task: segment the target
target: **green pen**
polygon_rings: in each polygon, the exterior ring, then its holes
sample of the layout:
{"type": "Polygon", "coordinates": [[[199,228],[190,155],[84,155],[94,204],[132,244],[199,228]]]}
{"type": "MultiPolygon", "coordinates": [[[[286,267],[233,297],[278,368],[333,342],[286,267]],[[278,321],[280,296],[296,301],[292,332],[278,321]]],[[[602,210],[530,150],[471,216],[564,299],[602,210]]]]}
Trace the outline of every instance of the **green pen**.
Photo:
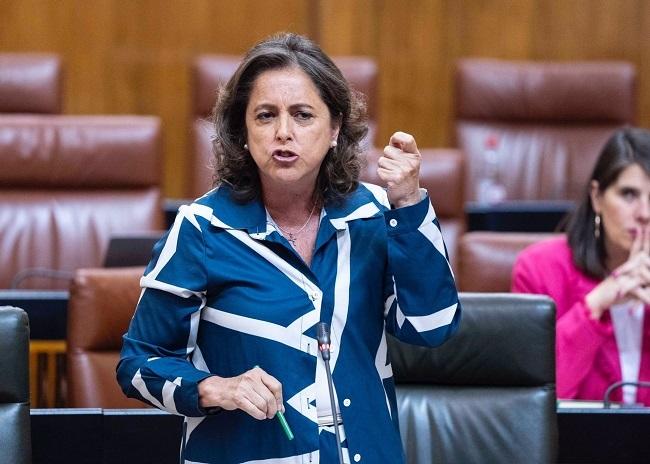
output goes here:
{"type": "Polygon", "coordinates": [[[293,440],[294,436],[286,420],[282,411],[278,410],[276,413],[276,417],[278,418],[281,425],[288,439],[289,440],[293,440]]]}
{"type": "MultiPolygon", "coordinates": [[[[294,436],[286,420],[282,411],[278,410],[275,415],[278,419],[282,428],[288,439],[289,440],[293,440],[294,436]]],[[[255,367],[259,367],[257,364],[255,367]]]]}

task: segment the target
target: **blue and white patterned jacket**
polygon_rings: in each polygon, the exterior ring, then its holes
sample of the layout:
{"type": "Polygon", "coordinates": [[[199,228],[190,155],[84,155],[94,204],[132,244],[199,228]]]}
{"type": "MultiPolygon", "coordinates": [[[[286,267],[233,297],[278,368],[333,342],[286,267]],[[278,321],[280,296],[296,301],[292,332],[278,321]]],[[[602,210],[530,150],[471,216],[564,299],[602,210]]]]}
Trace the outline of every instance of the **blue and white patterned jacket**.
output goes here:
{"type": "Polygon", "coordinates": [[[461,308],[435,212],[427,195],[417,205],[391,210],[384,189],[364,183],[340,205],[324,208],[310,269],[268,221],[261,201],[239,204],[231,199],[229,187],[219,187],[187,206],[181,207],[173,226],[154,248],[154,255],[141,280],[142,294],[125,339],[116,375],[125,393],[169,412],[186,416],[181,449],[181,463],[317,463],[319,440],[314,396],[316,382],[325,381],[317,346],[315,325],[321,320],[330,323],[332,334],[332,371],[351,456],[358,462],[380,464],[403,462],[393,378],[386,345],[386,331],[409,343],[437,346],[453,335],[459,325],[461,308]],[[277,420],[257,420],[239,410],[207,415],[198,403],[197,383],[213,374],[226,377],[238,375],[258,365],[282,383],[287,420],[296,437],[289,442],[277,420]]]}

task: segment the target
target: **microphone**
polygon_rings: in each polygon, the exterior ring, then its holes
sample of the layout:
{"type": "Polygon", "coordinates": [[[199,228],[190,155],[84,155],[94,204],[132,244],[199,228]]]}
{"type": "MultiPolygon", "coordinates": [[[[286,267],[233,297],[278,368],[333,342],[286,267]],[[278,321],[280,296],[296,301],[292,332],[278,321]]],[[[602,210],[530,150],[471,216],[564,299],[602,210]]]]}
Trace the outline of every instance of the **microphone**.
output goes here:
{"type": "Polygon", "coordinates": [[[318,348],[325,365],[327,379],[332,413],[334,424],[337,448],[340,464],[344,464],[340,436],[338,418],[336,412],[337,411],[336,404],[334,397],[333,382],[329,363],[330,359],[330,329],[328,324],[324,322],[319,322],[317,325],[317,334],[318,348]]]}
{"type": "Polygon", "coordinates": [[[617,381],[610,385],[607,389],[604,395],[603,404],[603,409],[609,409],[611,403],[609,398],[612,392],[617,389],[624,386],[630,385],[638,387],[643,387],[645,388],[650,387],[650,382],[646,381],[617,381]]]}
{"type": "Polygon", "coordinates": [[[330,334],[329,325],[324,322],[319,322],[317,325],[317,337],[319,352],[320,350],[322,358],[325,362],[330,360],[330,334]]]}

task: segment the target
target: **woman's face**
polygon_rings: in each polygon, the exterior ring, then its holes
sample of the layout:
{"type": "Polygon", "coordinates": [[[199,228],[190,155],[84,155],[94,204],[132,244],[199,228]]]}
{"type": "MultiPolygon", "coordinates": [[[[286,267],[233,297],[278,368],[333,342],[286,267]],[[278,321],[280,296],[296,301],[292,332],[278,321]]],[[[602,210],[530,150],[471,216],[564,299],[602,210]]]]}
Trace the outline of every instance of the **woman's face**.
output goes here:
{"type": "Polygon", "coordinates": [[[628,254],[635,237],[639,233],[641,228],[647,226],[650,222],[650,178],[638,164],[633,164],[622,170],[617,179],[602,192],[598,192],[598,185],[597,181],[592,181],[591,197],[595,212],[601,214],[602,225],[604,230],[605,250],[610,257],[628,254]]]}
{"type": "Polygon", "coordinates": [[[258,168],[263,187],[278,187],[310,192],[314,188],[321,164],[333,141],[337,138],[339,129],[338,124],[333,124],[328,108],[320,96],[316,87],[306,73],[298,68],[290,67],[263,72],[255,79],[246,110],[246,124],[248,148],[258,168]]]}

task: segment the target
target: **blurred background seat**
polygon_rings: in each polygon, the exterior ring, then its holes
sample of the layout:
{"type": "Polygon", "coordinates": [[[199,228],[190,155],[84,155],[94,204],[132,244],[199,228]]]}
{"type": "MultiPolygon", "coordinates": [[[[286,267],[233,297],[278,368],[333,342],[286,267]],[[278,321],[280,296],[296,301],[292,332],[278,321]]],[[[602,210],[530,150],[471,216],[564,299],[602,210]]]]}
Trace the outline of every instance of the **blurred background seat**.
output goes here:
{"type": "Polygon", "coordinates": [[[114,234],[158,230],[162,227],[159,181],[160,163],[160,123],[158,118],[139,116],[53,116],[1,115],[0,123],[0,213],[0,288],[67,289],[69,280],[56,278],[62,273],[63,278],[76,268],[101,266],[110,237],[114,234]]]}
{"type": "Polygon", "coordinates": [[[62,109],[62,97],[63,67],[61,58],[55,54],[23,53],[0,53],[0,113],[36,113],[53,114],[60,113],[62,109]]]}
{"type": "Polygon", "coordinates": [[[460,295],[463,311],[463,319],[457,334],[443,345],[434,349],[404,344],[389,336],[389,351],[395,377],[401,435],[408,463],[550,463],[556,461],[558,444],[555,381],[555,305],[548,297],[510,294],[477,294],[465,293],[460,295]]]}
{"type": "Polygon", "coordinates": [[[67,353],[68,407],[91,408],[141,408],[146,407],[145,403],[125,397],[117,383],[115,370],[122,345],[122,336],[127,330],[141,291],[139,282],[144,270],[141,266],[129,268],[109,268],[81,269],[76,272],[71,289],[68,313],[68,348],[67,353]]]}
{"type": "Polygon", "coordinates": [[[619,61],[587,62],[544,62],[468,58],[457,61],[455,80],[455,133],[456,145],[466,157],[465,197],[467,201],[477,201],[477,184],[486,173],[484,159],[487,143],[494,143],[498,157],[498,176],[505,189],[505,200],[576,200],[580,195],[602,146],[615,129],[635,121],[636,96],[636,70],[633,64],[619,61]]]}
{"type": "MultiPolygon", "coordinates": [[[[194,61],[192,67],[192,84],[193,88],[192,111],[192,134],[190,138],[192,142],[192,166],[190,170],[190,177],[188,197],[194,198],[200,196],[212,187],[212,152],[211,139],[212,129],[207,121],[215,104],[219,87],[227,82],[234,73],[242,58],[238,55],[200,55],[194,61]]],[[[377,66],[373,58],[365,56],[337,56],[332,58],[353,88],[365,95],[368,107],[368,118],[369,132],[364,142],[364,148],[371,148],[374,144],[378,121],[377,97],[378,77],[378,71],[377,66]]]]}
{"type": "Polygon", "coordinates": [[[467,292],[510,292],[512,268],[519,253],[528,246],[539,241],[556,236],[558,234],[546,233],[529,233],[476,231],[465,233],[460,239],[458,254],[458,271],[456,277],[457,285],[460,291],[467,292]]]}
{"type": "Polygon", "coordinates": [[[0,464],[31,464],[31,444],[28,359],[29,323],[27,315],[22,309],[4,306],[0,308],[0,373],[0,425],[0,464]]]}

